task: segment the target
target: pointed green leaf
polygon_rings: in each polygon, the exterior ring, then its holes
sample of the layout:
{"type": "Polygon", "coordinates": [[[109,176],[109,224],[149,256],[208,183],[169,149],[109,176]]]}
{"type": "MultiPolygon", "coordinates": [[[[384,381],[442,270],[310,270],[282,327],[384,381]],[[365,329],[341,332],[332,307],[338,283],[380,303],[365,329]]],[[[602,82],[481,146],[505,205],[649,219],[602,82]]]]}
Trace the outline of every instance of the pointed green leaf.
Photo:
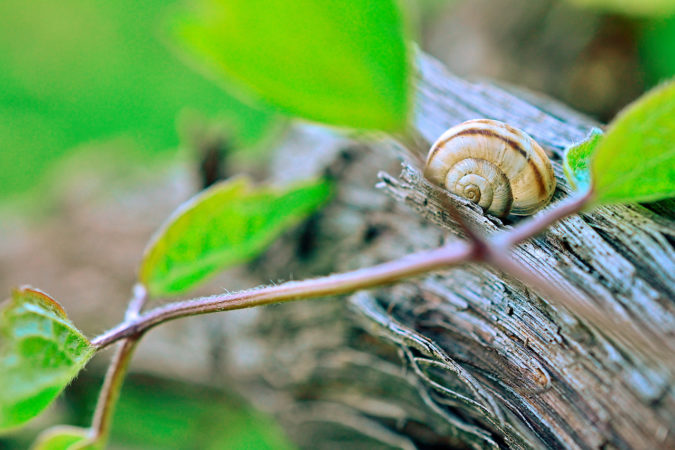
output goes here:
{"type": "Polygon", "coordinates": [[[77,445],[84,443],[88,439],[89,429],[64,425],[59,425],[46,430],[39,435],[36,441],[31,448],[31,450],[71,450],[77,445]]]}
{"type": "Polygon", "coordinates": [[[224,268],[247,260],[257,255],[281,233],[312,213],[327,200],[331,192],[331,185],[326,181],[307,183],[286,189],[252,188],[246,178],[237,178],[213,186],[182,205],[152,239],[145,253],[139,272],[139,281],[147,287],[152,296],[177,294],[186,291],[216,272],[224,268]]]}
{"type": "Polygon", "coordinates": [[[610,125],[605,135],[597,146],[591,169],[594,188],[596,195],[594,203],[647,202],[675,196],[675,80],[652,90],[624,109],[610,125]]]}
{"type": "Polygon", "coordinates": [[[253,95],[269,102],[290,114],[321,122],[364,129],[399,130],[405,125],[410,105],[409,54],[405,39],[404,20],[395,0],[329,2],[309,0],[199,0],[197,9],[172,23],[171,32],[178,47],[218,80],[233,81],[253,95]]]}
{"type": "Polygon", "coordinates": [[[597,128],[593,128],[587,137],[580,143],[574,144],[566,149],[563,165],[564,172],[570,184],[575,190],[582,191],[586,190],[590,185],[590,171],[591,161],[594,151],[601,139],[603,134],[602,130],[597,128]]]}
{"type": "Polygon", "coordinates": [[[73,379],[94,353],[94,349],[86,338],[71,323],[60,305],[46,294],[30,287],[23,287],[14,291],[11,299],[4,303],[0,309],[0,431],[17,426],[34,417],[47,407],[64,388],[73,379]]]}

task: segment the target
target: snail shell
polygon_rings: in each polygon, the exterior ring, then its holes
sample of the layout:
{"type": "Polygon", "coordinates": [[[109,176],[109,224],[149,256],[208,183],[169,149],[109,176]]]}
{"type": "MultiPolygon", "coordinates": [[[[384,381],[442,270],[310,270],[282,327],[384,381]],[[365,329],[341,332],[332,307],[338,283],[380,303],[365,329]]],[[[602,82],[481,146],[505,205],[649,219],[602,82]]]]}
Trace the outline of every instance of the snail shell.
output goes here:
{"type": "Polygon", "coordinates": [[[478,119],[465,122],[447,130],[432,146],[427,159],[424,175],[432,182],[477,204],[495,216],[504,217],[510,213],[516,215],[527,215],[532,214],[547,204],[552,196],[556,186],[556,182],[551,163],[544,151],[529,135],[502,122],[485,119],[478,119]]]}

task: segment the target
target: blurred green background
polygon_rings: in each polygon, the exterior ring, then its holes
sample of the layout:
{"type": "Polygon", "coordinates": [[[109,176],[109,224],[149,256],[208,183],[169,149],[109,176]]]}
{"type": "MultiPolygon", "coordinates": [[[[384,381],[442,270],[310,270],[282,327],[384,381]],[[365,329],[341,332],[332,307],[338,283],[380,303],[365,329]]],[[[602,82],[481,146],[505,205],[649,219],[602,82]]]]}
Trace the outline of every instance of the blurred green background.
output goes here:
{"type": "Polygon", "coordinates": [[[0,154],[0,198],[26,191],[39,184],[46,169],[72,148],[91,141],[101,142],[124,136],[134,149],[131,153],[173,154],[179,143],[177,125],[182,113],[222,120],[229,126],[239,145],[246,146],[256,141],[271,125],[274,117],[270,112],[244,104],[179,61],[163,42],[160,25],[172,2],[161,1],[137,2],[129,0],[99,3],[82,0],[51,1],[47,0],[4,0],[0,5],[0,154]]]}
{"type": "MultiPolygon", "coordinates": [[[[141,375],[132,375],[126,380],[115,415],[109,450],[158,450],[171,449],[194,450],[247,449],[260,449],[289,450],[294,448],[285,437],[279,426],[270,418],[251,409],[243,400],[232,393],[198,385],[141,375]]],[[[50,413],[66,423],[84,427],[89,427],[95,405],[97,393],[102,383],[102,378],[85,372],[78,377],[78,381],[52,407],[50,413]]],[[[40,418],[25,429],[17,431],[11,439],[0,439],[0,448],[8,450],[25,450],[32,444],[36,431],[41,429],[40,418]]]]}
{"type": "MultiPolygon", "coordinates": [[[[10,268],[22,261],[20,272],[45,272],[33,256],[43,254],[41,246],[30,242],[39,232],[43,243],[79,238],[82,232],[73,227],[72,217],[58,209],[65,205],[87,208],[80,196],[68,204],[58,201],[63,180],[99,178],[111,186],[139,166],[164,169],[179,161],[196,173],[205,155],[199,143],[226,138],[233,149],[259,152],[285,121],[267,105],[247,103],[232,87],[215,84],[187,65],[169,48],[162,26],[178,2],[119,0],[115,2],[94,2],[83,0],[3,0],[0,4],[0,207],[0,252],[6,260],[0,262],[0,289],[20,282],[10,268]],[[28,206],[49,210],[57,219],[11,236],[3,231],[11,228],[28,206]],[[88,161],[84,165],[70,164],[72,159],[88,161]]],[[[402,4],[411,21],[415,41],[456,73],[467,78],[491,78],[547,93],[604,122],[650,87],[675,74],[675,16],[670,5],[647,12],[612,6],[612,1],[514,0],[409,0],[402,4]]],[[[231,394],[180,382],[136,376],[125,386],[114,425],[111,448],[290,448],[276,425],[231,394]]],[[[50,414],[53,422],[87,425],[100,383],[99,373],[84,374],[50,414]]],[[[35,426],[0,441],[0,448],[25,448],[35,435],[35,426]]],[[[106,255],[100,262],[110,276],[105,257],[116,258],[133,272],[127,252],[143,246],[134,242],[119,255],[106,255]]],[[[95,209],[104,232],[111,232],[110,223],[95,209]]],[[[115,200],[141,201],[122,191],[115,200]]],[[[71,280],[54,274],[52,281],[66,286],[71,280]]],[[[82,291],[80,277],[70,287],[73,292],[82,291]]],[[[190,179],[188,191],[198,191],[200,184],[190,179]]],[[[92,217],[78,217],[79,223],[92,225],[92,217]]],[[[127,289],[132,280],[120,277],[119,284],[127,289]]],[[[96,278],[94,284],[105,287],[106,279],[96,278]]],[[[48,284],[43,288],[59,293],[59,288],[48,284]]],[[[112,231],[123,233],[126,222],[112,231]]],[[[116,295],[124,299],[127,290],[116,295]]]]}
{"type": "MultiPolygon", "coordinates": [[[[0,5],[0,196],[4,200],[44,184],[46,170],[65,154],[80,145],[124,137],[131,163],[148,155],[175,156],[181,127],[186,121],[216,122],[226,127],[237,148],[251,147],[274,126],[275,114],[259,104],[244,103],[179,60],[170,50],[162,27],[177,2],[135,2],[93,3],[82,0],[66,0],[56,3],[46,0],[4,0],[0,5]]],[[[410,0],[404,4],[423,49],[433,53],[460,75],[471,77],[493,77],[549,93],[602,120],[609,120],[622,106],[659,81],[675,74],[675,16],[668,17],[667,3],[654,0],[656,13],[629,15],[623,1],[574,1],[595,7],[588,10],[565,1],[503,0],[494,2],[476,1],[410,0]]]]}

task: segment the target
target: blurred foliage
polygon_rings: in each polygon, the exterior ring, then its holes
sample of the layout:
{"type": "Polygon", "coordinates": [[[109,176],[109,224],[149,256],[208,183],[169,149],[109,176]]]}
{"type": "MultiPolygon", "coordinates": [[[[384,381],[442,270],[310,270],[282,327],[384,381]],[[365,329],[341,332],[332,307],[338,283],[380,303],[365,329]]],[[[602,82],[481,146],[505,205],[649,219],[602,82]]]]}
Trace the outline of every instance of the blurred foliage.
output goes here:
{"type": "Polygon", "coordinates": [[[645,22],[642,26],[638,44],[641,56],[641,62],[643,66],[648,83],[652,86],[661,81],[675,76],[675,13],[671,16],[666,18],[660,18],[645,22]]]}
{"type": "Polygon", "coordinates": [[[663,17],[675,12],[675,2],[672,0],[567,0],[579,6],[589,7],[613,13],[623,14],[633,16],[658,17],[663,17]]]}
{"type": "Polygon", "coordinates": [[[281,429],[270,419],[252,410],[241,402],[233,398],[228,398],[224,394],[186,385],[174,385],[163,388],[156,385],[131,384],[123,393],[114,422],[113,434],[111,438],[111,449],[120,448],[124,444],[130,447],[149,449],[249,449],[289,449],[293,448],[285,439],[281,429]],[[149,411],[148,405],[153,405],[153,411],[149,411]],[[114,445],[117,441],[121,446],[114,445]]]}
{"type": "Polygon", "coordinates": [[[399,131],[405,127],[410,105],[409,61],[403,16],[395,0],[326,2],[307,0],[200,0],[192,11],[181,15],[170,25],[176,44],[218,81],[231,80],[245,88],[250,95],[264,99],[289,114],[324,123],[362,129],[378,129],[399,131]]]}
{"type": "Polygon", "coordinates": [[[0,82],[0,196],[25,190],[36,184],[46,168],[69,149],[81,143],[123,136],[132,139],[141,152],[166,152],[177,147],[176,117],[184,109],[198,110],[209,116],[218,116],[230,123],[240,145],[250,145],[263,135],[274,120],[273,114],[261,108],[248,106],[186,67],[166,47],[157,36],[168,2],[156,0],[141,3],[130,0],[111,2],[91,2],[84,0],[66,0],[55,2],[48,0],[4,0],[0,5],[0,82]]]}
{"type": "MultiPolygon", "coordinates": [[[[238,450],[267,449],[290,450],[294,448],[284,435],[280,427],[269,417],[252,409],[236,396],[214,389],[181,382],[137,375],[132,375],[125,382],[113,423],[108,450],[238,450]]],[[[57,420],[71,422],[84,427],[89,426],[92,412],[102,380],[85,372],[66,393],[65,401],[59,402],[64,416],[57,420]]],[[[29,447],[34,438],[34,432],[25,429],[11,436],[0,439],[0,448],[7,450],[23,450],[29,447]]]]}

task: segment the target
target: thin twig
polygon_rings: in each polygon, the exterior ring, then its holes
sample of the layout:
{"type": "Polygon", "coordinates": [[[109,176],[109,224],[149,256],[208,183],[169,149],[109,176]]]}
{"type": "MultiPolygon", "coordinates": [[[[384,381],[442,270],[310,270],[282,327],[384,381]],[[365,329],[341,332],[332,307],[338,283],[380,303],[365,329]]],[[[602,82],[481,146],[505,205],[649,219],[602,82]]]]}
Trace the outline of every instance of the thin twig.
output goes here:
{"type": "Polygon", "coordinates": [[[111,426],[112,418],[129,362],[138,341],[139,335],[126,338],[119,342],[115,353],[111,361],[100,393],[91,427],[91,438],[94,443],[106,439],[111,426]]]}
{"type": "MultiPolygon", "coordinates": [[[[92,442],[105,441],[109,432],[114,411],[127,370],[128,365],[141,334],[139,333],[128,337],[120,342],[110,363],[97,403],[91,427],[91,434],[90,438],[92,442]]],[[[137,283],[133,289],[133,294],[125,313],[125,321],[137,320],[147,298],[147,291],[143,285],[137,283]]]]}
{"type": "Polygon", "coordinates": [[[133,287],[132,292],[133,292],[131,300],[130,300],[125,313],[125,321],[134,319],[138,317],[147,299],[147,289],[142,283],[138,283],[133,287]]]}
{"type": "Polygon", "coordinates": [[[432,271],[447,268],[473,259],[474,247],[467,242],[454,242],[441,248],[409,255],[400,259],[378,265],[349,272],[301,281],[293,281],[274,286],[254,289],[231,294],[222,294],[169,304],[146,312],[134,320],[126,321],[92,340],[92,344],[99,349],[103,348],[122,338],[139,334],[163,322],[183,317],[214,312],[247,308],[263,305],[333,295],[338,295],[388,284],[432,271]]]}
{"type": "MultiPolygon", "coordinates": [[[[136,317],[128,316],[123,323],[93,339],[92,344],[99,349],[103,348],[121,339],[140,334],[161,323],[183,317],[221,311],[247,308],[269,304],[319,297],[344,294],[388,284],[435,270],[443,269],[466,262],[488,261],[500,267],[503,263],[507,269],[510,265],[494,255],[507,256],[513,246],[538,234],[557,221],[581,210],[593,196],[590,192],[561,203],[510,231],[488,240],[483,239],[480,235],[467,227],[460,216],[458,221],[470,237],[471,242],[455,242],[441,248],[409,255],[400,259],[378,265],[349,272],[301,281],[292,281],[278,285],[172,303],[154,309],[136,317]]],[[[536,290],[555,297],[545,280],[530,278],[536,290]]],[[[509,270],[512,274],[517,270],[509,270]]]]}
{"type": "Polygon", "coordinates": [[[577,213],[583,209],[593,198],[593,191],[590,190],[561,201],[552,207],[543,211],[515,228],[509,231],[498,234],[495,238],[491,239],[491,245],[501,249],[507,249],[512,247],[543,232],[555,223],[564,218],[577,213]]]}

